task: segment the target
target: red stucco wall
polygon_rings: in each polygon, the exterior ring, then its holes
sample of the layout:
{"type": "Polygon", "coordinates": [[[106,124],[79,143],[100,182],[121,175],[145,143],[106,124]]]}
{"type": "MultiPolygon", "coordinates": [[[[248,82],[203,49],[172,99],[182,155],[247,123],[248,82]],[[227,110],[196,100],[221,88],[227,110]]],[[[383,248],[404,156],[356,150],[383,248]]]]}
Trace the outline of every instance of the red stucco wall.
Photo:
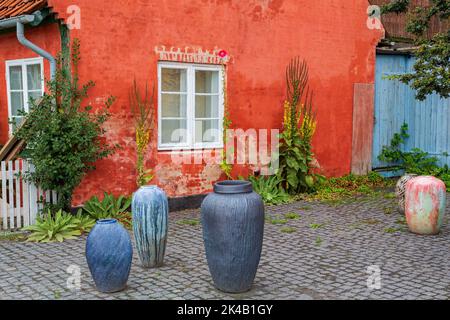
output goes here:
{"type": "MultiPolygon", "coordinates": [[[[227,99],[234,128],[281,128],[285,90],[284,69],[290,58],[299,55],[306,59],[310,68],[310,84],[315,93],[315,103],[318,119],[318,129],[314,141],[314,150],[327,175],[342,175],[350,172],[352,136],[353,83],[374,83],[375,47],[382,32],[366,28],[368,0],[322,0],[318,1],[300,0],[193,0],[115,1],[113,5],[106,5],[104,0],[76,0],[76,4],[81,8],[81,30],[71,30],[71,37],[81,39],[82,60],[79,73],[84,80],[93,79],[97,85],[90,93],[90,99],[94,104],[112,94],[118,98],[113,107],[114,118],[107,125],[108,139],[121,144],[123,148],[110,158],[100,161],[96,171],[88,175],[74,197],[74,205],[78,204],[93,194],[102,192],[129,193],[135,190],[133,129],[128,104],[128,92],[134,77],[141,83],[147,80],[151,83],[156,83],[158,57],[154,52],[154,46],[159,45],[182,47],[199,46],[205,49],[222,48],[228,51],[233,60],[227,67],[228,88],[227,99]]],[[[211,184],[222,176],[218,166],[192,165],[172,165],[169,153],[156,151],[156,136],[148,154],[148,163],[156,168],[156,181],[172,196],[203,193],[211,189],[211,184]]],[[[4,55],[25,55],[20,49],[5,51],[4,46],[14,42],[13,37],[0,36],[0,69],[4,55]]],[[[62,19],[66,17],[66,0],[48,0],[62,19]]],[[[4,102],[4,81],[0,78],[0,105],[4,102]]],[[[42,37],[47,39],[48,31],[42,30],[42,37]]],[[[6,116],[1,113],[2,122],[6,116]]],[[[49,42],[50,49],[55,45],[49,42]]]]}
{"type": "MultiPolygon", "coordinates": [[[[0,103],[0,144],[4,144],[8,139],[9,130],[8,117],[8,102],[7,94],[5,61],[12,60],[40,57],[38,55],[21,45],[16,38],[15,29],[12,32],[0,33],[0,76],[0,103]]],[[[59,30],[57,24],[47,24],[36,28],[25,28],[25,35],[29,40],[53,54],[55,54],[61,49],[59,30]]],[[[44,60],[44,72],[47,79],[50,75],[48,61],[44,60]]]]}

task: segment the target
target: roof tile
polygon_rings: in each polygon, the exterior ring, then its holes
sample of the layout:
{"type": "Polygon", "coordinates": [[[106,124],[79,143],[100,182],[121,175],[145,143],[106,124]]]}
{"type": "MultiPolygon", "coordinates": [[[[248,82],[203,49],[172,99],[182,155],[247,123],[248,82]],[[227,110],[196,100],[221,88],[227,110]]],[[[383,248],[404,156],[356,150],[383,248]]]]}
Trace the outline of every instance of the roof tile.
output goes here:
{"type": "Polygon", "coordinates": [[[32,13],[36,11],[41,9],[47,5],[47,0],[0,0],[0,20],[4,19],[32,13]]]}

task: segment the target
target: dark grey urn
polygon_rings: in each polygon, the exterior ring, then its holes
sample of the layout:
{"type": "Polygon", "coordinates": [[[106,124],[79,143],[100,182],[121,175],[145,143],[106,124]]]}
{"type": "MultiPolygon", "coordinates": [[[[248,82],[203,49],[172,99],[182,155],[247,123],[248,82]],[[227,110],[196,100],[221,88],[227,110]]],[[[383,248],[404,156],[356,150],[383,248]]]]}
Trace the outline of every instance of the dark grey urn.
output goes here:
{"type": "Polygon", "coordinates": [[[213,193],[209,194],[204,200],[201,207],[201,214],[203,230],[203,235],[207,261],[214,284],[219,290],[230,293],[240,293],[250,290],[256,274],[260,259],[263,241],[264,223],[265,218],[263,201],[259,195],[253,191],[251,183],[246,181],[223,181],[215,184],[213,193]]]}

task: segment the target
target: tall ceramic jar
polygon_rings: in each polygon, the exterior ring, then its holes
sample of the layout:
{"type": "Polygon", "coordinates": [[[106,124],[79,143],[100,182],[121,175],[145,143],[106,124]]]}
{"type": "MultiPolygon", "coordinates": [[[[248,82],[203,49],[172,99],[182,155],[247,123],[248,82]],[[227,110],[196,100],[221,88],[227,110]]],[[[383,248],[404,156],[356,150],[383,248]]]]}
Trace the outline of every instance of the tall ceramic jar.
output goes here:
{"type": "Polygon", "coordinates": [[[405,192],[406,208],[405,210],[407,223],[410,231],[419,234],[427,235],[439,233],[444,218],[446,203],[446,185],[440,180],[431,176],[421,176],[410,180],[406,185],[406,194],[405,192]]]}
{"type": "Polygon", "coordinates": [[[398,201],[398,211],[402,214],[406,213],[405,212],[405,196],[406,182],[418,176],[415,174],[405,174],[397,181],[395,189],[395,193],[398,201]]]}
{"type": "Polygon", "coordinates": [[[137,250],[142,265],[147,268],[152,268],[162,266],[164,258],[165,252],[168,229],[168,199],[164,192],[156,186],[143,186],[133,196],[132,205],[133,227],[137,250]]]}
{"type": "Polygon", "coordinates": [[[128,231],[114,219],[106,219],[98,221],[88,236],[86,244],[86,257],[89,269],[98,290],[102,292],[109,293],[120,291],[125,289],[130,271],[132,259],[132,243],[128,231]]]}
{"type": "Polygon", "coordinates": [[[210,272],[215,286],[222,291],[232,293],[238,293],[250,290],[256,274],[260,259],[263,241],[264,221],[264,206],[261,197],[253,191],[251,183],[246,181],[223,181],[215,184],[213,193],[209,194],[204,200],[201,207],[201,213],[205,251],[210,272]]]}

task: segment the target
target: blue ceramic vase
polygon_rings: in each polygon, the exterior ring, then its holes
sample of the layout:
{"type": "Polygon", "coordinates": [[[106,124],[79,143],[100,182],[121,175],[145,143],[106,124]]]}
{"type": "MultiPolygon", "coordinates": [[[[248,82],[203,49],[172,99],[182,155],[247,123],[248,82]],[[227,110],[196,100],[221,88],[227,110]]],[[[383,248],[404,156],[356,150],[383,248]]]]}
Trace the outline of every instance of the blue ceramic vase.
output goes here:
{"type": "Polygon", "coordinates": [[[203,234],[206,256],[210,272],[215,286],[222,291],[232,293],[240,293],[250,290],[256,274],[260,259],[263,241],[264,223],[264,206],[261,197],[253,191],[251,183],[246,181],[225,181],[214,184],[214,193],[209,194],[204,200],[201,207],[201,214],[203,230],[203,234]]]}
{"type": "Polygon", "coordinates": [[[97,289],[102,292],[108,293],[117,292],[125,289],[129,275],[132,261],[132,245],[129,233],[116,219],[106,219],[104,220],[99,220],[89,234],[86,244],[86,257],[89,268],[97,289]]]}
{"type": "Polygon", "coordinates": [[[133,228],[137,251],[142,265],[147,268],[152,268],[162,266],[164,258],[168,228],[168,199],[164,192],[156,186],[146,186],[140,188],[133,196],[132,204],[133,228]]]}

